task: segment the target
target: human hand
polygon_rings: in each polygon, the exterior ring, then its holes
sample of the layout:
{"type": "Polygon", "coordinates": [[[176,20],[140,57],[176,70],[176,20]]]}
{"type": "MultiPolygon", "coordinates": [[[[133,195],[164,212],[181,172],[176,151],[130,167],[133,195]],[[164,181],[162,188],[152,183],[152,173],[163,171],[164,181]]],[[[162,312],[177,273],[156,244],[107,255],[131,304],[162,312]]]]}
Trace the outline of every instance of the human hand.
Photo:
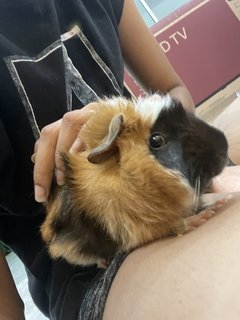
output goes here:
{"type": "Polygon", "coordinates": [[[221,174],[214,178],[213,181],[212,188],[213,192],[219,193],[230,192],[236,192],[240,191],[240,165],[236,166],[228,167],[226,167],[221,174]]]}
{"type": "Polygon", "coordinates": [[[53,176],[55,173],[57,185],[64,185],[64,166],[61,157],[61,153],[69,151],[72,152],[80,151],[82,149],[83,145],[78,136],[82,127],[90,117],[94,110],[98,107],[98,103],[93,102],[87,105],[81,109],[68,112],[59,120],[46,126],[41,130],[40,137],[35,145],[34,170],[34,177],[35,199],[38,202],[43,202],[47,200],[51,186],[53,176]]]}

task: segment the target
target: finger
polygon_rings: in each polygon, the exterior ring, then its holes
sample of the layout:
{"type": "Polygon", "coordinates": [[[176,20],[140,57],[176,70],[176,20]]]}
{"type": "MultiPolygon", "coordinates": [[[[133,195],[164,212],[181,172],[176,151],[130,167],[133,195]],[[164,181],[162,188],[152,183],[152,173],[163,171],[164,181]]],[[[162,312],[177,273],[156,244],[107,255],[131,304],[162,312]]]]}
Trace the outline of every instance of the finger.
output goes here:
{"type": "Polygon", "coordinates": [[[37,144],[37,151],[35,154],[34,177],[35,195],[35,200],[38,202],[43,202],[47,199],[50,189],[52,181],[53,173],[55,165],[55,151],[59,132],[61,123],[61,119],[43,128],[40,134],[40,138],[37,144]]]}
{"type": "Polygon", "coordinates": [[[56,171],[56,179],[58,184],[61,185],[64,183],[64,166],[61,155],[64,152],[69,152],[77,138],[78,147],[80,150],[82,145],[81,141],[78,136],[81,128],[86,122],[90,117],[98,105],[97,103],[92,103],[79,110],[76,110],[66,113],[63,118],[56,147],[55,157],[56,171]]]}
{"type": "Polygon", "coordinates": [[[238,165],[239,166],[226,167],[221,174],[216,177],[213,179],[212,188],[213,192],[221,192],[219,193],[228,192],[235,192],[240,191],[240,166],[238,165]]]}

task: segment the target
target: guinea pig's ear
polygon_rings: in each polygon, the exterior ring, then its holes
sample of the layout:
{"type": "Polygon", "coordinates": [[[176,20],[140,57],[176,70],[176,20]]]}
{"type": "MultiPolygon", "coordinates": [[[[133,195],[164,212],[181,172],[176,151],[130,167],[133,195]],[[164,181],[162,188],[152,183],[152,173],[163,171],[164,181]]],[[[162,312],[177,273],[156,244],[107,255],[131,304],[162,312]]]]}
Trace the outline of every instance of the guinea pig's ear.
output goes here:
{"type": "Polygon", "coordinates": [[[117,114],[119,115],[114,116],[111,121],[109,126],[108,133],[100,145],[91,151],[88,156],[88,161],[95,164],[99,164],[105,161],[118,152],[118,148],[116,142],[117,139],[121,133],[123,129],[124,120],[122,114],[117,114]]]}

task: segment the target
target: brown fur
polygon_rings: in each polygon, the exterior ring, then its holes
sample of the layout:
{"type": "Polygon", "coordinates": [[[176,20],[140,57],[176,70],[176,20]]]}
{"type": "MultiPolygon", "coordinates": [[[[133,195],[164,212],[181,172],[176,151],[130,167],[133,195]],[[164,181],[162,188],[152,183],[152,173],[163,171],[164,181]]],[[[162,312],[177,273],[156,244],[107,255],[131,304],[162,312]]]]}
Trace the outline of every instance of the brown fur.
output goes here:
{"type": "Polygon", "coordinates": [[[64,158],[66,166],[66,185],[58,188],[52,198],[47,205],[47,214],[46,219],[41,229],[43,239],[48,243],[50,254],[54,257],[63,257],[70,262],[76,264],[90,264],[105,259],[109,259],[118,251],[126,251],[167,235],[177,233],[183,222],[183,217],[190,214],[192,207],[193,191],[181,175],[161,166],[148,150],[149,129],[151,125],[149,118],[142,117],[133,107],[131,102],[127,103],[119,99],[114,106],[109,106],[107,102],[102,101],[98,109],[83,128],[80,137],[86,145],[86,150],[78,154],[65,154],[64,158]],[[112,118],[119,114],[123,115],[123,127],[117,138],[111,155],[100,164],[93,164],[88,161],[88,157],[92,150],[99,146],[107,135],[112,118]]]}

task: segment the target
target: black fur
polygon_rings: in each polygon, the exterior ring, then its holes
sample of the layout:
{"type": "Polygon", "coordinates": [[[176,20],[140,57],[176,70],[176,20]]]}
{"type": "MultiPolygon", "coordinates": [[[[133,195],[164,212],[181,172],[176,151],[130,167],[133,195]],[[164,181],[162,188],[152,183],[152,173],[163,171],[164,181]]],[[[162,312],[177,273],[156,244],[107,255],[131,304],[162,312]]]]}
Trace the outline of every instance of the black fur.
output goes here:
{"type": "Polygon", "coordinates": [[[178,170],[180,172],[185,176],[193,187],[195,186],[196,180],[199,176],[201,183],[201,191],[205,190],[210,183],[212,178],[221,172],[227,161],[227,152],[228,146],[227,141],[223,133],[207,124],[192,114],[184,109],[180,102],[173,101],[173,105],[169,108],[165,108],[161,111],[157,120],[151,130],[151,134],[158,132],[164,136],[166,142],[158,149],[149,148],[152,154],[153,153],[160,163],[169,168],[178,170]]]}

